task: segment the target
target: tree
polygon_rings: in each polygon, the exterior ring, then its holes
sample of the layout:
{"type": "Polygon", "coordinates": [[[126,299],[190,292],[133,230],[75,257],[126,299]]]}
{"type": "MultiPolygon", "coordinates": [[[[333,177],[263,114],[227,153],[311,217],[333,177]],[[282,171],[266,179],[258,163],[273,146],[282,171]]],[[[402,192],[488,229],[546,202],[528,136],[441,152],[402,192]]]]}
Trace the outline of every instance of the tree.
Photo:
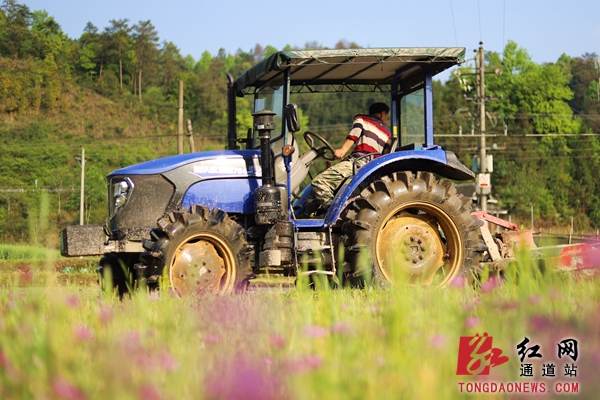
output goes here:
{"type": "Polygon", "coordinates": [[[334,47],[336,49],[351,49],[360,48],[360,46],[354,42],[348,42],[346,39],[338,41],[334,47]]]}
{"type": "Polygon", "coordinates": [[[274,47],[270,45],[267,45],[264,50],[264,58],[267,58],[273,54],[277,52],[277,49],[274,47]]]}
{"type": "Polygon", "coordinates": [[[586,53],[581,57],[573,58],[569,58],[569,60],[573,77],[569,85],[574,94],[573,99],[568,103],[576,114],[580,116],[589,128],[591,132],[600,132],[600,92],[599,88],[600,80],[600,59],[596,53],[586,53]]]}
{"type": "Polygon", "coordinates": [[[81,48],[80,59],[80,64],[83,69],[91,76],[97,73],[95,71],[97,65],[95,61],[97,58],[97,47],[96,43],[88,43],[81,48]]]}
{"type": "Polygon", "coordinates": [[[253,53],[254,59],[256,63],[264,58],[264,52],[263,47],[259,44],[257,43],[254,48],[253,53]]]}
{"type": "Polygon", "coordinates": [[[42,99],[42,106],[48,109],[51,109],[57,106],[59,98],[61,94],[61,89],[60,78],[58,75],[58,68],[55,62],[53,54],[49,53],[44,60],[43,66],[44,88],[44,93],[42,99]]]}
{"type": "Polygon", "coordinates": [[[33,15],[29,8],[25,5],[18,4],[15,0],[4,0],[3,4],[0,8],[1,11],[0,16],[0,55],[10,57],[20,57],[28,55],[32,55],[33,36],[30,30],[33,15]]]}
{"type": "Polygon", "coordinates": [[[32,20],[31,31],[39,48],[38,53],[38,58],[45,58],[47,54],[51,53],[55,59],[59,57],[64,48],[67,38],[60,26],[53,17],[49,16],[48,11],[34,11],[32,15],[32,20]]]}
{"type": "Polygon", "coordinates": [[[321,44],[316,41],[308,41],[310,42],[306,42],[304,48],[306,50],[313,50],[322,49],[324,48],[321,44]]]}
{"type": "Polygon", "coordinates": [[[194,70],[197,74],[202,74],[206,73],[212,64],[212,56],[209,51],[204,51],[201,56],[199,60],[195,65],[194,70]]]}
{"type": "Polygon", "coordinates": [[[184,60],[181,55],[178,48],[171,42],[164,42],[161,50],[160,59],[162,68],[163,80],[162,82],[163,86],[163,93],[167,92],[171,80],[175,78],[177,74],[181,73],[184,69],[184,60]]]}
{"type": "Polygon", "coordinates": [[[129,19],[120,19],[118,20],[110,20],[111,26],[106,29],[112,38],[114,43],[116,43],[119,63],[119,82],[121,93],[123,90],[123,58],[127,51],[131,46],[131,39],[130,34],[132,29],[128,25],[129,19]]]}
{"type": "Polygon", "coordinates": [[[138,86],[138,91],[140,102],[142,99],[142,74],[144,70],[149,71],[152,66],[156,61],[158,51],[157,46],[159,39],[158,34],[155,28],[152,24],[150,20],[145,21],[141,21],[133,27],[134,37],[134,45],[136,57],[138,74],[138,78],[137,82],[138,86]]]}
{"type": "Polygon", "coordinates": [[[184,70],[187,72],[192,72],[196,63],[196,62],[193,57],[194,56],[188,55],[184,58],[184,70]]]}
{"type": "Polygon", "coordinates": [[[555,63],[540,65],[533,63],[525,50],[518,48],[517,44],[511,41],[506,46],[502,57],[496,53],[488,53],[488,63],[493,66],[504,65],[503,74],[486,76],[486,94],[503,100],[490,103],[487,109],[502,116],[508,125],[508,131],[517,138],[511,141],[506,151],[498,153],[496,159],[498,168],[493,183],[502,200],[518,213],[525,214],[529,204],[536,204],[542,218],[553,224],[564,223],[574,212],[574,206],[569,192],[574,185],[573,176],[573,150],[566,134],[576,134],[582,131],[581,121],[574,118],[568,103],[573,97],[573,93],[569,87],[571,76],[568,59],[563,56],[555,63]],[[525,134],[540,135],[526,139],[525,134]]]}

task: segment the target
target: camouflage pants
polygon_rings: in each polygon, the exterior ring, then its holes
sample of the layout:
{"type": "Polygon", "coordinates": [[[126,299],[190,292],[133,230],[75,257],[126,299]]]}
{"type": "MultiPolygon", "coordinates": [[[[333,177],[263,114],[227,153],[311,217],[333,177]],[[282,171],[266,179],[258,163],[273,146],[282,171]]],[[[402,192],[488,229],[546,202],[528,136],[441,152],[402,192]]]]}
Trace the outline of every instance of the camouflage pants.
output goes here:
{"type": "MultiPolygon", "coordinates": [[[[345,159],[337,164],[325,170],[315,177],[312,183],[312,190],[311,197],[312,201],[316,201],[322,208],[326,208],[330,206],[333,200],[335,192],[344,182],[348,177],[352,176],[353,170],[354,158],[345,159]]],[[[366,157],[357,161],[357,169],[363,166],[367,161],[366,157]]]]}

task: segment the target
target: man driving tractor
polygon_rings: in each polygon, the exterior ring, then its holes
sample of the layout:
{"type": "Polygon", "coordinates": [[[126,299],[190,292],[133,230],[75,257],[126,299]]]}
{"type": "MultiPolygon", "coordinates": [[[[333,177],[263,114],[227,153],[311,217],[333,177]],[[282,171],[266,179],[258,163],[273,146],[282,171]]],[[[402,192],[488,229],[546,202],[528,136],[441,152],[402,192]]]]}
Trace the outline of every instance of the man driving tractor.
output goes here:
{"type": "Polygon", "coordinates": [[[312,191],[300,218],[307,218],[328,208],[331,204],[336,191],[353,172],[353,165],[355,160],[358,168],[381,155],[385,147],[391,145],[392,137],[390,130],[386,124],[389,114],[389,106],[384,103],[374,103],[369,108],[369,115],[358,115],[354,117],[352,128],[342,146],[334,152],[334,157],[342,161],[318,174],[312,181],[312,191]],[[354,144],[355,146],[350,156],[345,156],[348,151],[354,144]]]}

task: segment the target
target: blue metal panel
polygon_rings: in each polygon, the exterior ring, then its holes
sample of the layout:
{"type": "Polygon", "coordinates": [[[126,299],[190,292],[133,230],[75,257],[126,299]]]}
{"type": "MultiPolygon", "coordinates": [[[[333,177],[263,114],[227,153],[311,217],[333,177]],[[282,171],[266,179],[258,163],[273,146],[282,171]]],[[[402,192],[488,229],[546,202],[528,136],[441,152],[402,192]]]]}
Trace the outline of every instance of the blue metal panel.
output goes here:
{"type": "Polygon", "coordinates": [[[295,228],[301,229],[303,228],[308,229],[308,228],[312,229],[316,229],[323,228],[324,226],[324,222],[326,222],[322,219],[303,219],[301,220],[293,220],[292,222],[295,228]]]}
{"type": "Polygon", "coordinates": [[[434,144],[433,131],[433,97],[432,76],[430,71],[424,70],[424,114],[425,122],[424,120],[425,130],[425,142],[426,146],[431,146],[434,144]]]}
{"type": "Polygon", "coordinates": [[[349,197],[359,185],[378,170],[393,163],[404,160],[426,160],[447,164],[446,153],[440,146],[433,146],[419,150],[411,150],[392,153],[382,156],[368,163],[358,170],[351,180],[342,186],[336,196],[325,217],[325,225],[333,225],[339,217],[349,197]]]}
{"type": "Polygon", "coordinates": [[[120,174],[137,175],[144,175],[164,173],[182,166],[188,164],[199,161],[211,159],[232,158],[238,158],[251,159],[257,156],[260,160],[260,150],[223,150],[221,151],[214,151],[176,155],[153,160],[130,166],[114,171],[110,175],[120,174]]]}
{"type": "Polygon", "coordinates": [[[261,183],[261,179],[216,179],[212,180],[207,180],[195,183],[187,191],[182,201],[182,206],[188,207],[194,204],[207,206],[211,209],[215,207],[229,213],[243,213],[247,214],[254,213],[254,191],[261,183]]]}

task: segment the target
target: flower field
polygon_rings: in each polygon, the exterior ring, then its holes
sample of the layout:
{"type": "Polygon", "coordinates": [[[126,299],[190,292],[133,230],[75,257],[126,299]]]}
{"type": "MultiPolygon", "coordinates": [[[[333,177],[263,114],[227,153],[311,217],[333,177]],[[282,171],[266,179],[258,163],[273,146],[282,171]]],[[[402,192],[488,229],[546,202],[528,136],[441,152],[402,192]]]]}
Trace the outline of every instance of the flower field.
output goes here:
{"type": "Polygon", "coordinates": [[[543,383],[542,397],[597,398],[600,387],[596,374],[600,361],[600,284],[594,280],[577,280],[565,275],[535,272],[524,263],[502,277],[485,278],[480,288],[465,287],[460,280],[447,289],[431,290],[401,286],[388,289],[290,289],[284,286],[268,290],[257,290],[241,295],[179,299],[164,291],[160,296],[139,292],[122,301],[100,294],[96,286],[57,285],[59,275],[45,280],[45,285],[26,284],[16,279],[0,288],[0,398],[5,399],[337,399],[385,399],[522,398],[536,396],[531,391],[543,383]],[[487,373],[456,375],[460,337],[492,336],[494,349],[507,359],[499,363],[496,352],[487,373]],[[572,338],[579,344],[576,361],[557,351],[557,343],[572,338]],[[542,376],[550,364],[555,365],[555,376],[542,376]],[[524,364],[534,369],[531,377],[523,376],[524,364]],[[576,368],[576,375],[566,375],[565,365],[576,368]],[[528,337],[528,346],[517,347],[528,337]]]}

